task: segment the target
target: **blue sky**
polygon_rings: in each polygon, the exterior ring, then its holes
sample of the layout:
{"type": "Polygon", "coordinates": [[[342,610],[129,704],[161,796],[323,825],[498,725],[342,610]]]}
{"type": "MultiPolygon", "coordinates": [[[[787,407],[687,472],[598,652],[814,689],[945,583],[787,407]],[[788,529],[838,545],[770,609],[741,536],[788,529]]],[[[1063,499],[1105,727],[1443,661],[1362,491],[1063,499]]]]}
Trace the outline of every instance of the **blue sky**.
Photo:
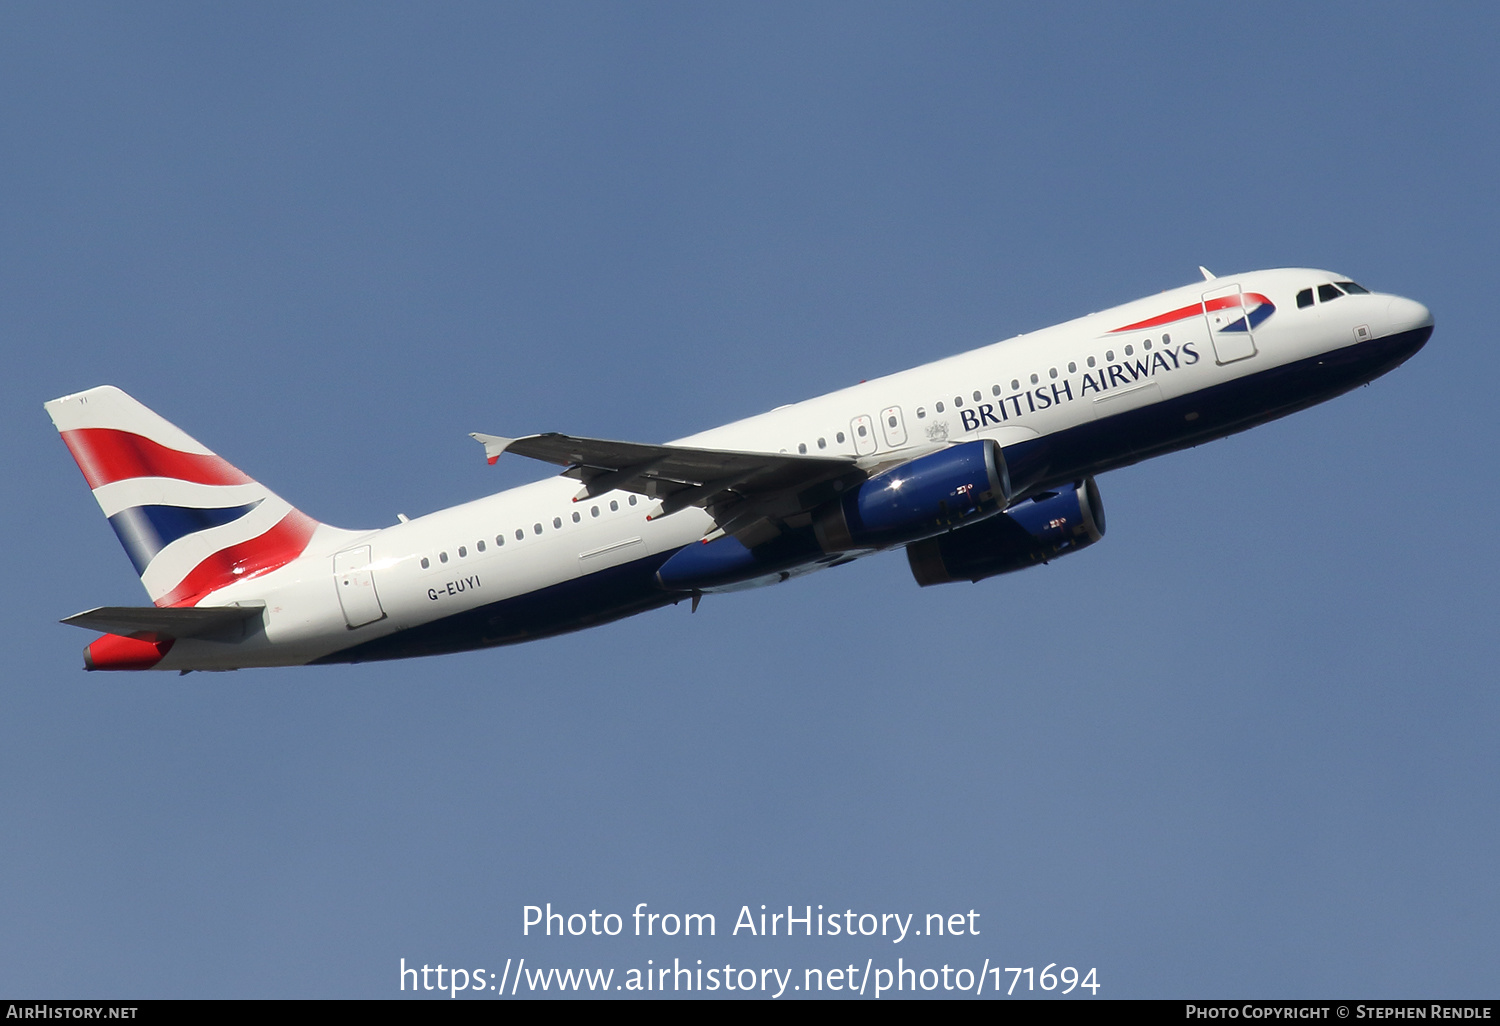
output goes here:
{"type": "Polygon", "coordinates": [[[1481,316],[1497,269],[1495,11],[1484,5],[777,5],[7,5],[0,12],[0,313],[5,482],[2,610],[13,632],[0,739],[0,992],[20,996],[397,996],[398,963],[644,967],[646,959],[803,968],[859,962],[1097,966],[1103,997],[1495,996],[1500,939],[1495,577],[1496,354],[1481,316]],[[548,473],[518,458],[489,469],[466,433],[549,430],[658,442],[1194,280],[1199,262],[1222,274],[1268,266],[1323,266],[1430,305],[1438,328],[1427,350],[1374,385],[1271,426],[1101,477],[1110,535],[1087,553],[989,583],[918,590],[901,554],[531,645],[413,663],[186,676],[83,674],[84,632],[55,623],[79,609],[146,599],[41,407],[46,398],[116,383],[322,521],[376,527],[548,473]],[[742,904],[903,913],[980,911],[981,936],[906,941],[725,937],[742,904]],[[714,912],[720,936],[706,940],[522,937],[522,906],[549,902],[563,910],[714,912]]]}

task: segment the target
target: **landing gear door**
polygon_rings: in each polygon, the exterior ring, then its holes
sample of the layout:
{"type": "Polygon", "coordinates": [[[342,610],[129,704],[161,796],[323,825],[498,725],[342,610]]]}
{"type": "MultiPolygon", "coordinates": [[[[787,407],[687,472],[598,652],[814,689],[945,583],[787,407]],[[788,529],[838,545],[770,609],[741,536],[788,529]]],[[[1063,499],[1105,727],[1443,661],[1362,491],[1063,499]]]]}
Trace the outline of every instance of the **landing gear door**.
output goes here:
{"type": "Polygon", "coordinates": [[[1218,364],[1222,365],[1252,357],[1257,353],[1245,298],[1238,284],[1203,293],[1202,300],[1204,313],[1218,364]]]}
{"type": "Polygon", "coordinates": [[[372,571],[369,566],[371,550],[368,545],[338,553],[334,557],[334,577],[339,599],[348,627],[352,629],[384,618],[385,614],[379,602],[372,571]]]}

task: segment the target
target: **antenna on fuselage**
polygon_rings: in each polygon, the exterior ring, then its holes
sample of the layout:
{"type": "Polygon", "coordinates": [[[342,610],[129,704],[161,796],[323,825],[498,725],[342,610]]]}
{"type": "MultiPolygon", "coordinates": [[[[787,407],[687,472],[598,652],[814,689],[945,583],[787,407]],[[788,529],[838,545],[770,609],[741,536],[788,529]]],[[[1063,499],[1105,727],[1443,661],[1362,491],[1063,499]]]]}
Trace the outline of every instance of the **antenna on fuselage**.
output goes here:
{"type": "Polygon", "coordinates": [[[1215,280],[1217,276],[1200,264],[1198,268],[1201,273],[1205,281],[1215,280]]]}

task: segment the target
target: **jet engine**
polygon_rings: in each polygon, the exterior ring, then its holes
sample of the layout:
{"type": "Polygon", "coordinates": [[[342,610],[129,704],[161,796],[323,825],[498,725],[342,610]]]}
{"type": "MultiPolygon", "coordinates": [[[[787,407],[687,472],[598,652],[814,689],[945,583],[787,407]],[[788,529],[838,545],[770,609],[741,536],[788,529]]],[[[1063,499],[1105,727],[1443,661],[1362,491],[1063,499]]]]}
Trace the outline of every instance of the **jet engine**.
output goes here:
{"type": "Polygon", "coordinates": [[[912,460],[869,479],[818,511],[814,518],[815,536],[822,551],[829,554],[901,544],[976,522],[999,512],[1009,502],[1010,488],[1004,457],[998,443],[984,438],[951,447],[912,460]]]}
{"type": "Polygon", "coordinates": [[[908,559],[914,577],[921,587],[963,580],[975,581],[1025,568],[1077,550],[1097,542],[1105,533],[1105,516],[1095,480],[1088,478],[1065,489],[1040,494],[995,516],[952,532],[907,544],[908,559]]]}
{"type": "Polygon", "coordinates": [[[732,535],[682,548],[657,569],[657,583],[665,589],[675,591],[709,591],[770,582],[834,562],[846,553],[894,546],[976,522],[999,513],[1009,499],[1009,483],[1001,447],[991,440],[976,440],[919,457],[872,477],[814,512],[811,526],[794,527],[751,549],[732,535]]]}

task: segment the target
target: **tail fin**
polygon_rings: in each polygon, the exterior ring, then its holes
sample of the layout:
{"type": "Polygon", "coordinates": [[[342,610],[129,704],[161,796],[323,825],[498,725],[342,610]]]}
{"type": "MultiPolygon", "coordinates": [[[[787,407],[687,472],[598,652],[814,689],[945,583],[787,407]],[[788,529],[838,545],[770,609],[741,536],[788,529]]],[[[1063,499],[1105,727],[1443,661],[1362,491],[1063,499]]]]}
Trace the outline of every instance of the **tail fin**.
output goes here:
{"type": "Polygon", "coordinates": [[[93,491],[94,496],[136,568],[152,601],[158,606],[192,606],[215,589],[274,570],[301,555],[319,524],[115,386],[102,386],[47,402],[44,406],[93,491]]]}

